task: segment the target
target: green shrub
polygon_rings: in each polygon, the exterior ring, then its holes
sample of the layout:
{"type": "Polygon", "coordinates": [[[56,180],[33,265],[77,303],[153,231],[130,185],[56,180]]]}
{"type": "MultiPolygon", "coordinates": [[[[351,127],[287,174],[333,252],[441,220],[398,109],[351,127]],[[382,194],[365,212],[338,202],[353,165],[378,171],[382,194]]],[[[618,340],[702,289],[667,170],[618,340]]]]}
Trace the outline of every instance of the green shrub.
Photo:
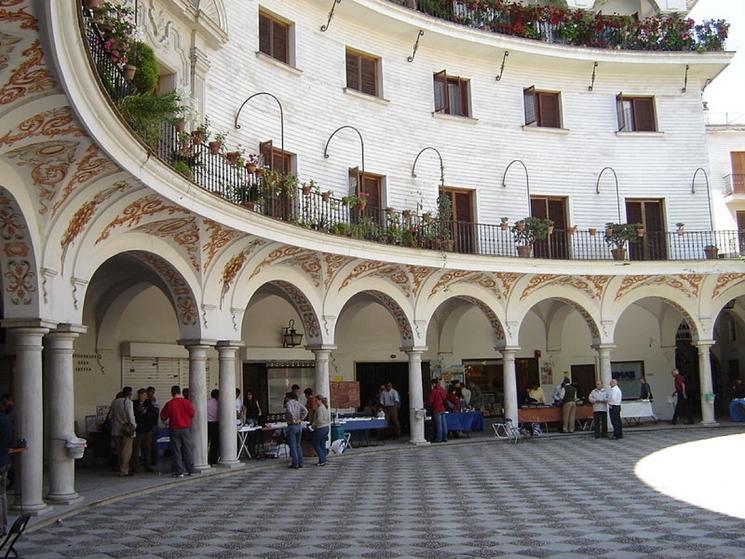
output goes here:
{"type": "Polygon", "coordinates": [[[180,109],[180,100],[178,95],[174,93],[158,96],[150,93],[128,95],[123,101],[120,106],[122,114],[127,122],[146,144],[155,149],[160,138],[162,124],[172,118],[180,109]]]}
{"type": "Polygon", "coordinates": [[[130,52],[129,63],[137,67],[133,82],[138,93],[153,93],[157,84],[159,73],[159,66],[156,60],[153,49],[148,45],[142,42],[137,41],[130,52]]]}

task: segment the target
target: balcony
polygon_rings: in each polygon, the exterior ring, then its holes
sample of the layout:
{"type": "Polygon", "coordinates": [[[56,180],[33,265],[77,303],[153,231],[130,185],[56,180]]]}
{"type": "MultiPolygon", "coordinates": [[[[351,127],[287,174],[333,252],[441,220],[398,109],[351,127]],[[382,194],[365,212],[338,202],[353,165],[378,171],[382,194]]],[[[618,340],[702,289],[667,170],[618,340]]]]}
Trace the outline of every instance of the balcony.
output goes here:
{"type": "MultiPolygon", "coordinates": [[[[453,220],[442,206],[435,212],[420,213],[370,206],[365,197],[354,195],[336,198],[313,182],[299,183],[295,176],[278,172],[269,168],[259,169],[241,160],[240,154],[215,149],[198,130],[188,132],[179,129],[173,117],[161,120],[155,139],[139,137],[156,158],[205,191],[245,209],[248,215],[260,215],[320,233],[414,249],[498,257],[519,257],[513,229],[508,223],[494,224],[453,220]]],[[[650,232],[623,245],[629,260],[663,261],[668,260],[701,260],[707,258],[738,258],[745,254],[745,231],[650,232]]],[[[595,229],[580,231],[573,230],[552,230],[546,239],[537,241],[527,253],[536,258],[589,261],[614,259],[611,248],[603,233],[595,229]]],[[[88,9],[79,12],[92,67],[96,70],[102,91],[106,92],[114,107],[120,112],[125,101],[134,94],[131,83],[125,76],[122,63],[113,61],[105,45],[105,38],[88,9]]],[[[128,123],[119,112],[124,127],[128,123]]]]}
{"type": "Polygon", "coordinates": [[[745,174],[729,174],[724,177],[725,183],[725,192],[724,192],[726,196],[741,195],[745,195],[745,174]]]}
{"type": "Polygon", "coordinates": [[[723,51],[730,25],[723,20],[708,20],[698,24],[691,19],[673,15],[640,19],[635,16],[604,15],[587,10],[571,10],[554,6],[524,6],[513,1],[501,0],[388,0],[403,6],[412,7],[425,14],[476,29],[555,44],[606,49],[645,51],[689,51],[702,52],[723,51]]]}

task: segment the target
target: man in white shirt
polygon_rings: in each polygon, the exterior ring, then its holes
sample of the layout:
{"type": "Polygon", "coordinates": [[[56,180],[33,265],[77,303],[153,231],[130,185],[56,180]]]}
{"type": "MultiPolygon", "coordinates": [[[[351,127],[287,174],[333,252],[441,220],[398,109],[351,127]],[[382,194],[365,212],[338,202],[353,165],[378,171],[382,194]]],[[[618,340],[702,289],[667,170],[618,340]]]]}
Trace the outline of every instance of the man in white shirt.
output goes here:
{"type": "Polygon", "coordinates": [[[207,403],[208,437],[208,462],[211,466],[218,461],[219,455],[219,390],[213,389],[207,403]]]}
{"type": "Polygon", "coordinates": [[[595,389],[589,394],[589,400],[592,404],[593,408],[593,423],[594,437],[598,438],[602,437],[606,439],[608,434],[607,423],[607,414],[608,410],[607,405],[609,395],[603,385],[602,381],[597,380],[595,389]]]}
{"type": "Polygon", "coordinates": [[[241,397],[241,392],[239,388],[236,388],[236,396],[235,403],[236,419],[242,423],[244,422],[245,418],[244,408],[243,401],[241,397]]]}
{"type": "Polygon", "coordinates": [[[618,386],[616,379],[611,379],[610,384],[610,388],[608,402],[610,419],[613,427],[614,435],[613,439],[619,439],[623,438],[622,431],[622,426],[620,414],[621,410],[622,394],[621,390],[618,386]]]}

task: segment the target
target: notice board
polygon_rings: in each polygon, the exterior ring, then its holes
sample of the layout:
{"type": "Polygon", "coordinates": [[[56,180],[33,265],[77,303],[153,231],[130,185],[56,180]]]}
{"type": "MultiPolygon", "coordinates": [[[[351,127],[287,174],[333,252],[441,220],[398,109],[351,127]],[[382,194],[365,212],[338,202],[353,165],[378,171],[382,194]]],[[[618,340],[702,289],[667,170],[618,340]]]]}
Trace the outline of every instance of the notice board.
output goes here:
{"type": "Polygon", "coordinates": [[[341,381],[330,383],[330,406],[337,409],[356,408],[360,408],[360,384],[356,381],[341,381]]]}

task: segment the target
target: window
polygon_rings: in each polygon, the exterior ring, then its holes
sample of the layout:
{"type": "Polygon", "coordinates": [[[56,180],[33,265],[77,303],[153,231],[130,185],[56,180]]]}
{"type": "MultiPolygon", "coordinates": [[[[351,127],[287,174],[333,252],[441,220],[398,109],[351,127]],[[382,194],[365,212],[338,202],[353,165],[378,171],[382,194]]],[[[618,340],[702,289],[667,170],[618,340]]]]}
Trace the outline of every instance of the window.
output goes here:
{"type": "Polygon", "coordinates": [[[434,74],[434,86],[435,112],[458,116],[470,117],[469,91],[469,80],[447,75],[445,70],[434,74]]]}
{"type": "Polygon", "coordinates": [[[654,101],[652,97],[629,97],[619,93],[616,98],[618,122],[618,131],[625,132],[653,132],[657,130],[656,123],[654,105],[654,101]]]}
{"type": "Polygon", "coordinates": [[[567,227],[568,220],[567,199],[563,197],[531,196],[531,215],[534,217],[553,221],[554,231],[547,239],[535,242],[533,252],[535,257],[542,258],[568,258],[569,252],[570,240],[568,236],[567,227]]]}
{"type": "Polygon", "coordinates": [[[290,53],[290,36],[291,24],[264,12],[259,12],[259,50],[264,53],[286,64],[291,64],[290,53]]]}
{"type": "Polygon", "coordinates": [[[383,176],[372,174],[367,172],[363,174],[360,169],[355,167],[349,170],[349,182],[350,192],[358,196],[366,195],[367,199],[367,208],[374,212],[382,209],[382,186],[383,176]]]}
{"type": "Polygon", "coordinates": [[[379,59],[368,55],[347,49],[346,54],[346,78],[347,88],[352,89],[373,96],[380,96],[378,73],[379,59]]]}
{"type": "Polygon", "coordinates": [[[665,260],[667,256],[667,239],[664,217],[663,199],[625,199],[627,223],[637,223],[642,225],[643,236],[638,237],[636,241],[629,243],[630,255],[630,260],[665,260]]]}
{"type": "Polygon", "coordinates": [[[265,142],[260,143],[260,154],[263,159],[263,165],[279,172],[283,174],[288,173],[294,173],[295,170],[294,165],[295,155],[286,151],[282,152],[282,150],[273,146],[273,142],[270,140],[265,142]]]}
{"type": "Polygon", "coordinates": [[[525,126],[533,126],[555,128],[561,128],[560,99],[559,93],[555,92],[536,91],[535,87],[532,86],[524,90],[525,126]]]}

